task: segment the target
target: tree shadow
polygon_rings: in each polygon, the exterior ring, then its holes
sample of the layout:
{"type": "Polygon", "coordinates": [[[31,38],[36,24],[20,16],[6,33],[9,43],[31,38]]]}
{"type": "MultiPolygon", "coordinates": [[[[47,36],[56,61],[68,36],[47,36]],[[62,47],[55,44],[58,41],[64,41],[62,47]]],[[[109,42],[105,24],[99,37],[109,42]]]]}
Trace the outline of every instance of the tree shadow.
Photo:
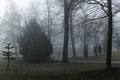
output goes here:
{"type": "Polygon", "coordinates": [[[90,71],[82,72],[81,75],[82,78],[86,78],[86,77],[91,80],[91,79],[94,80],[120,80],[120,68],[111,68],[109,71],[108,69],[98,70],[90,71]]]}

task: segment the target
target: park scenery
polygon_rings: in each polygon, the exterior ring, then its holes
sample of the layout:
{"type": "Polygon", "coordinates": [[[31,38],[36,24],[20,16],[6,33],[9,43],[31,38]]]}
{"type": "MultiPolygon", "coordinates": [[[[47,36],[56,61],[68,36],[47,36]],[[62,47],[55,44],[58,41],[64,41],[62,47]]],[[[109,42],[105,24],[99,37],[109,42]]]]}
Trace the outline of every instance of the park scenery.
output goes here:
{"type": "Polygon", "coordinates": [[[120,80],[120,22],[120,0],[0,0],[0,80],[120,80]]]}

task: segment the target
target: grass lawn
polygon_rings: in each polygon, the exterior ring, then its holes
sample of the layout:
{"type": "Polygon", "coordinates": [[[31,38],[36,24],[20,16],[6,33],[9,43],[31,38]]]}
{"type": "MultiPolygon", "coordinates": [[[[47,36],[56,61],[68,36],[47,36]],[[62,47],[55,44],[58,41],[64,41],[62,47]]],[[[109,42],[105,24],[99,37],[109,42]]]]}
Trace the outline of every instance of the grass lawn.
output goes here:
{"type": "MultiPolygon", "coordinates": [[[[106,59],[106,54],[103,54],[103,55],[95,57],[96,56],[92,56],[87,58],[81,57],[76,58],[72,58],[72,60],[76,60],[87,61],[105,61],[106,59]]],[[[120,61],[120,51],[119,53],[117,52],[113,52],[112,55],[112,61],[120,61]]]]}
{"type": "Polygon", "coordinates": [[[0,70],[0,80],[120,80],[120,71],[115,69],[114,71],[114,69],[109,71],[105,70],[104,71],[105,65],[106,64],[92,64],[76,63],[47,63],[45,64],[25,64],[19,65],[21,64],[15,65],[17,64],[11,64],[11,67],[9,71],[7,71],[6,72],[5,67],[1,67],[0,70]]]}
{"type": "Polygon", "coordinates": [[[11,70],[7,71],[6,72],[5,65],[5,63],[3,68],[3,66],[1,67],[0,68],[0,80],[58,80],[56,79],[61,80],[79,80],[84,73],[81,72],[86,72],[96,70],[102,70],[106,67],[105,66],[104,64],[91,64],[75,63],[55,63],[39,64],[16,64],[18,65],[11,63],[10,69],[11,70]]]}
{"type": "MultiPolygon", "coordinates": [[[[10,64],[10,70],[8,71],[6,71],[6,61],[0,61],[0,80],[120,80],[120,70],[116,69],[113,69],[109,71],[103,69],[105,69],[105,64],[97,64],[91,63],[93,64],[87,63],[62,63],[58,62],[54,63],[38,64],[33,64],[25,63],[17,61],[12,61],[10,64]]],[[[99,57],[91,57],[87,60],[105,60],[105,56],[103,55],[99,57]]],[[[116,61],[120,60],[119,57],[120,59],[120,54],[118,53],[114,53],[112,57],[112,60],[116,61]]],[[[114,67],[116,67],[120,68],[120,64],[113,64],[114,67]]]]}

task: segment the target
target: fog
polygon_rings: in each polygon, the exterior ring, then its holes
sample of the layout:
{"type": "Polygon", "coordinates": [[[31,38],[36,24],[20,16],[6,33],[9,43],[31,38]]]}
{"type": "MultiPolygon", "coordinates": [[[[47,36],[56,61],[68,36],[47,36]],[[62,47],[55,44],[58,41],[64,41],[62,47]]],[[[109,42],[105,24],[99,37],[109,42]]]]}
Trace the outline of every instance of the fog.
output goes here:
{"type": "MultiPolygon", "coordinates": [[[[46,25],[47,27],[50,23],[50,25],[52,29],[51,38],[52,36],[51,40],[54,47],[54,51],[52,55],[53,56],[55,57],[56,54],[60,52],[62,56],[63,38],[63,17],[63,9],[60,4],[53,0],[49,1],[49,4],[47,4],[47,0],[39,0],[41,1],[33,0],[0,0],[0,17],[1,15],[0,22],[0,26],[1,24],[0,31],[1,29],[0,36],[0,42],[1,46],[0,47],[0,51],[2,51],[4,46],[7,42],[11,42],[13,37],[16,39],[17,38],[16,36],[19,36],[21,27],[22,28],[24,28],[25,23],[24,22],[29,20],[29,19],[33,17],[37,17],[37,19],[42,28],[46,33],[47,35],[47,29],[46,25]],[[48,10],[47,6],[51,8],[48,16],[48,10]],[[50,20],[51,21],[53,22],[51,24],[50,20]],[[10,36],[13,34],[14,36],[10,36]],[[49,16],[50,18],[50,19],[48,18],[49,16]],[[59,46],[60,48],[60,49],[58,48],[59,46]],[[14,28],[13,30],[11,29],[14,28]],[[50,21],[48,21],[49,19],[50,21]],[[56,51],[57,50],[59,51],[56,51]]],[[[76,46],[78,50],[77,51],[77,55],[84,57],[83,56],[83,49],[84,33],[88,33],[89,35],[89,30],[86,32],[84,32],[85,29],[81,27],[79,30],[77,26],[82,26],[83,24],[81,25],[77,25],[74,30],[77,33],[74,33],[75,39],[75,46],[76,46]],[[82,33],[78,34],[80,30],[80,32],[82,33]]],[[[81,19],[81,23],[83,22],[82,18],[86,18],[83,16],[91,13],[90,18],[92,18],[96,13],[98,11],[95,11],[96,10],[96,8],[94,8],[89,11],[87,11],[86,10],[87,7],[91,8],[95,6],[88,5],[87,4],[84,8],[83,6],[83,14],[82,11],[82,10],[78,10],[75,14],[76,15],[73,15],[75,18],[73,22],[73,25],[78,24],[78,23],[80,20],[81,19]],[[80,19],[77,19],[77,17],[79,13],[82,13],[80,19]],[[92,10],[96,12],[94,13],[92,13],[92,10]],[[84,15],[84,12],[85,10],[86,12],[84,15]],[[74,22],[77,20],[78,22],[74,22]]],[[[98,31],[99,31],[98,34],[101,37],[99,41],[97,42],[101,44],[102,48],[106,50],[104,46],[107,43],[103,43],[107,40],[103,40],[107,38],[104,37],[107,36],[107,31],[105,30],[107,25],[107,21],[105,18],[104,21],[98,20],[98,22],[94,23],[93,22],[93,27],[100,26],[99,24],[99,21],[101,21],[102,25],[98,31]]],[[[88,38],[87,41],[91,41],[89,43],[89,56],[94,56],[93,45],[94,41],[94,39],[92,43],[92,38],[88,38]]],[[[72,47],[70,39],[69,40],[69,57],[72,57],[72,47]]],[[[117,19],[119,15],[119,12],[115,17],[116,22],[115,27],[116,26],[120,23],[117,22],[119,19],[117,19]]],[[[95,18],[99,17],[104,12],[99,12],[102,10],[98,9],[99,11],[96,17],[93,18],[95,18]]],[[[88,29],[89,29],[89,26],[85,28],[88,29]]],[[[95,36],[94,33],[91,33],[91,34],[95,36]]],[[[89,24],[89,22],[86,24],[85,25],[89,24]]],[[[19,54],[19,50],[17,50],[18,52],[19,54]]],[[[98,8],[100,8],[99,6],[98,8]]],[[[90,34],[89,36],[91,36],[90,34]]],[[[16,43],[17,45],[17,42],[16,43]]]]}
{"type": "Polygon", "coordinates": [[[55,79],[64,80],[92,80],[92,79],[97,80],[110,80],[108,79],[115,80],[119,80],[120,78],[118,75],[120,74],[120,71],[116,68],[120,66],[120,25],[120,1],[118,0],[0,0],[0,80],[57,80],[55,79]]]}

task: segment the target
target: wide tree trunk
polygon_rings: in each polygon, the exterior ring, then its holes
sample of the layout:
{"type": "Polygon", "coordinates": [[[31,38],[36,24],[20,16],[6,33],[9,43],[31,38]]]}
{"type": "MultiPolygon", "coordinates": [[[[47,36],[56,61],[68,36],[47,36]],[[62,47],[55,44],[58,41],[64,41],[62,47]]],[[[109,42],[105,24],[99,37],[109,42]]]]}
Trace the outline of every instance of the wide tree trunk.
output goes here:
{"type": "Polygon", "coordinates": [[[69,23],[70,29],[70,35],[72,47],[73,55],[74,59],[76,56],[75,44],[74,37],[73,32],[74,34],[73,29],[73,20],[72,15],[72,11],[70,9],[69,20],[70,25],[69,23]]]}
{"type": "Polygon", "coordinates": [[[108,33],[107,46],[107,52],[106,65],[106,69],[111,69],[112,68],[111,65],[111,61],[112,47],[112,37],[113,31],[113,27],[112,14],[112,0],[107,0],[108,4],[108,33]]]}
{"type": "Polygon", "coordinates": [[[64,0],[64,40],[63,49],[63,53],[62,62],[68,62],[68,47],[69,33],[69,15],[68,4],[67,0],[64,0]]]}

